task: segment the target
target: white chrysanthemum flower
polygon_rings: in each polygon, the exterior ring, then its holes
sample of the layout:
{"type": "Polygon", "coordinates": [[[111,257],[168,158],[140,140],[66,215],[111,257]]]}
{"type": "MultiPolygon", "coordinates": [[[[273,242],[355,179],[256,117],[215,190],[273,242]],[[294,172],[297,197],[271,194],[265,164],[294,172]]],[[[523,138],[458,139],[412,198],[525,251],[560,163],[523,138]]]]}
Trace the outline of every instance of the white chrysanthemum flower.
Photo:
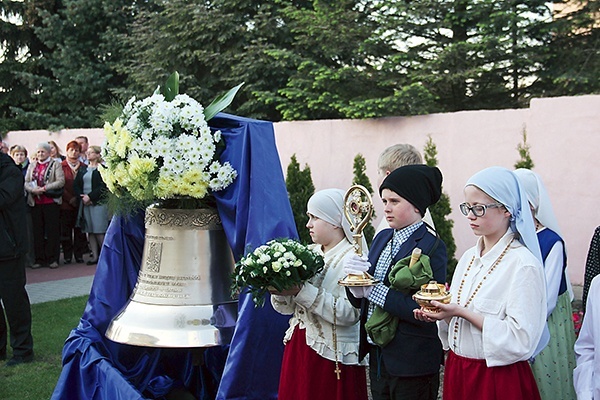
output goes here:
{"type": "Polygon", "coordinates": [[[224,188],[221,181],[220,181],[216,178],[214,178],[210,180],[209,185],[210,189],[214,191],[218,191],[224,188]]]}
{"type": "Polygon", "coordinates": [[[211,161],[214,156],[214,149],[211,149],[205,148],[201,150],[201,158],[206,161],[211,161]]]}
{"type": "Polygon", "coordinates": [[[209,173],[213,174],[217,174],[219,171],[221,167],[221,165],[219,161],[213,161],[209,167],[209,173]]]}

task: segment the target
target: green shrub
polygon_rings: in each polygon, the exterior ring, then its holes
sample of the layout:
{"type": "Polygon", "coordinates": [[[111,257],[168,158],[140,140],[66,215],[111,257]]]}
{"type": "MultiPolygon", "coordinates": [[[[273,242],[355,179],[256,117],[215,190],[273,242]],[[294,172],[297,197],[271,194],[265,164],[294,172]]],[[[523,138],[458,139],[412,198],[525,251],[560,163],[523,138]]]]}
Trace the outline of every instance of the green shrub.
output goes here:
{"type": "Polygon", "coordinates": [[[307,203],[310,197],[314,194],[315,190],[309,166],[305,164],[305,168],[301,170],[295,154],[291,156],[291,161],[287,168],[286,183],[287,190],[296,226],[299,236],[301,242],[305,244],[313,243],[305,224],[309,221],[306,211],[307,203]]]}
{"type": "MultiPolygon", "coordinates": [[[[364,158],[361,154],[357,154],[354,160],[353,168],[354,172],[354,176],[353,180],[352,185],[362,185],[370,193],[372,198],[374,193],[373,188],[368,177],[365,173],[366,169],[366,163],[364,158]]],[[[372,223],[376,216],[374,211],[371,220],[364,228],[363,233],[369,247],[371,243],[375,234],[375,229],[372,223]]]]}
{"type": "MultiPolygon", "coordinates": [[[[442,194],[438,202],[429,208],[437,232],[446,245],[448,261],[447,264],[447,283],[451,282],[452,277],[458,261],[455,257],[456,249],[456,244],[452,232],[454,221],[446,217],[452,212],[448,194],[442,192],[442,194]]],[[[426,164],[430,166],[437,166],[437,147],[430,136],[424,148],[424,156],[426,164]]]]}

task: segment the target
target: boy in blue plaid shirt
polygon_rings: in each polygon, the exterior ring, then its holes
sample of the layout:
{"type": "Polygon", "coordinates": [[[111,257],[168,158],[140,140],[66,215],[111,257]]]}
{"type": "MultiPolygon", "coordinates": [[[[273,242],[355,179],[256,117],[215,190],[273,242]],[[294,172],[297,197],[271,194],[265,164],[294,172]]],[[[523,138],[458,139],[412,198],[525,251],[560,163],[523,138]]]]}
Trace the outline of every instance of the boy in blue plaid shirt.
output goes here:
{"type": "Polygon", "coordinates": [[[366,271],[381,282],[373,286],[348,288],[350,300],[354,306],[361,309],[361,336],[360,357],[369,356],[371,390],[374,400],[400,399],[405,400],[436,400],[439,387],[439,368],[443,361],[443,353],[436,326],[415,320],[413,310],[419,307],[412,298],[415,291],[408,293],[390,288],[389,271],[400,260],[411,255],[414,248],[420,248],[423,254],[429,255],[434,279],[441,283],[445,282],[447,261],[446,246],[429,228],[422,220],[427,208],[437,202],[441,195],[442,175],[438,168],[424,165],[406,165],[391,172],[384,180],[378,190],[384,204],[385,217],[390,227],[377,234],[371,246],[368,259],[355,255],[347,259],[344,270],[348,274],[361,274],[366,271]],[[383,347],[376,346],[365,333],[364,325],[373,312],[375,305],[400,319],[394,338],[383,347]]]}

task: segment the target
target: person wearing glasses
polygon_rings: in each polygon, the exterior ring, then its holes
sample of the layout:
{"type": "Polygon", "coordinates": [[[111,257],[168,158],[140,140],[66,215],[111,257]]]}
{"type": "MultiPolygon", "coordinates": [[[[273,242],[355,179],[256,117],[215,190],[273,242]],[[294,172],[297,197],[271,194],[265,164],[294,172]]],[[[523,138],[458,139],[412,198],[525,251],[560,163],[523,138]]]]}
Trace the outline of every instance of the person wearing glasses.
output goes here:
{"type": "Polygon", "coordinates": [[[515,173],[503,167],[490,167],[477,173],[469,179],[464,189],[465,202],[459,205],[475,235],[479,237],[476,246],[466,251],[460,259],[451,283],[451,304],[444,304],[433,301],[437,312],[429,312],[423,309],[414,309],[415,319],[422,321],[437,322],[441,341],[448,352],[444,376],[443,392],[445,400],[504,398],[514,400],[531,400],[540,399],[539,391],[528,361],[540,343],[548,340],[546,326],[546,290],[540,250],[534,224],[526,195],[515,173]]]}

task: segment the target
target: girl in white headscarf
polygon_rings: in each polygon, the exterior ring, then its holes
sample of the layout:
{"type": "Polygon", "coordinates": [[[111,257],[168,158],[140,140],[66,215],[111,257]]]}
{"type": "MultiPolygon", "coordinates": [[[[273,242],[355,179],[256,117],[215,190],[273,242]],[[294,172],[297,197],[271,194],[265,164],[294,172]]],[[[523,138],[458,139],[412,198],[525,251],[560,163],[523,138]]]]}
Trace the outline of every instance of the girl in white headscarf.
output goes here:
{"type": "Polygon", "coordinates": [[[309,220],[306,226],[317,249],[324,255],[325,265],[323,270],[301,286],[284,292],[272,293],[271,300],[274,309],[282,314],[292,314],[284,340],[285,345],[278,396],[278,400],[299,399],[322,399],[367,400],[366,369],[359,361],[359,324],[360,310],[353,307],[347,299],[345,288],[337,284],[344,276],[344,258],[353,253],[352,236],[349,225],[343,214],[344,191],[337,189],[326,189],[316,193],[308,200],[307,211],[309,220]]]}
{"type": "Polygon", "coordinates": [[[518,169],[514,171],[525,190],[529,204],[533,214],[544,265],[547,291],[547,324],[550,336],[550,340],[545,348],[542,343],[536,350],[537,355],[532,360],[532,369],[538,385],[542,399],[575,399],[575,395],[572,376],[575,365],[574,345],[575,341],[575,333],[572,321],[572,297],[569,290],[569,283],[566,273],[567,260],[564,242],[560,235],[560,231],[547,191],[540,178],[535,172],[527,169],[518,169]]]}
{"type": "Polygon", "coordinates": [[[506,168],[492,167],[481,171],[469,179],[464,189],[465,202],[460,205],[461,212],[466,216],[473,232],[479,238],[476,246],[466,251],[457,265],[451,285],[452,302],[446,305],[433,301],[440,312],[433,313],[417,309],[414,313],[416,318],[422,321],[438,321],[439,336],[445,349],[449,350],[445,370],[443,391],[445,400],[472,399],[484,400],[489,399],[534,400],[540,398],[536,383],[527,360],[533,355],[544,331],[546,316],[545,278],[534,224],[525,194],[515,174],[506,168]]]}

